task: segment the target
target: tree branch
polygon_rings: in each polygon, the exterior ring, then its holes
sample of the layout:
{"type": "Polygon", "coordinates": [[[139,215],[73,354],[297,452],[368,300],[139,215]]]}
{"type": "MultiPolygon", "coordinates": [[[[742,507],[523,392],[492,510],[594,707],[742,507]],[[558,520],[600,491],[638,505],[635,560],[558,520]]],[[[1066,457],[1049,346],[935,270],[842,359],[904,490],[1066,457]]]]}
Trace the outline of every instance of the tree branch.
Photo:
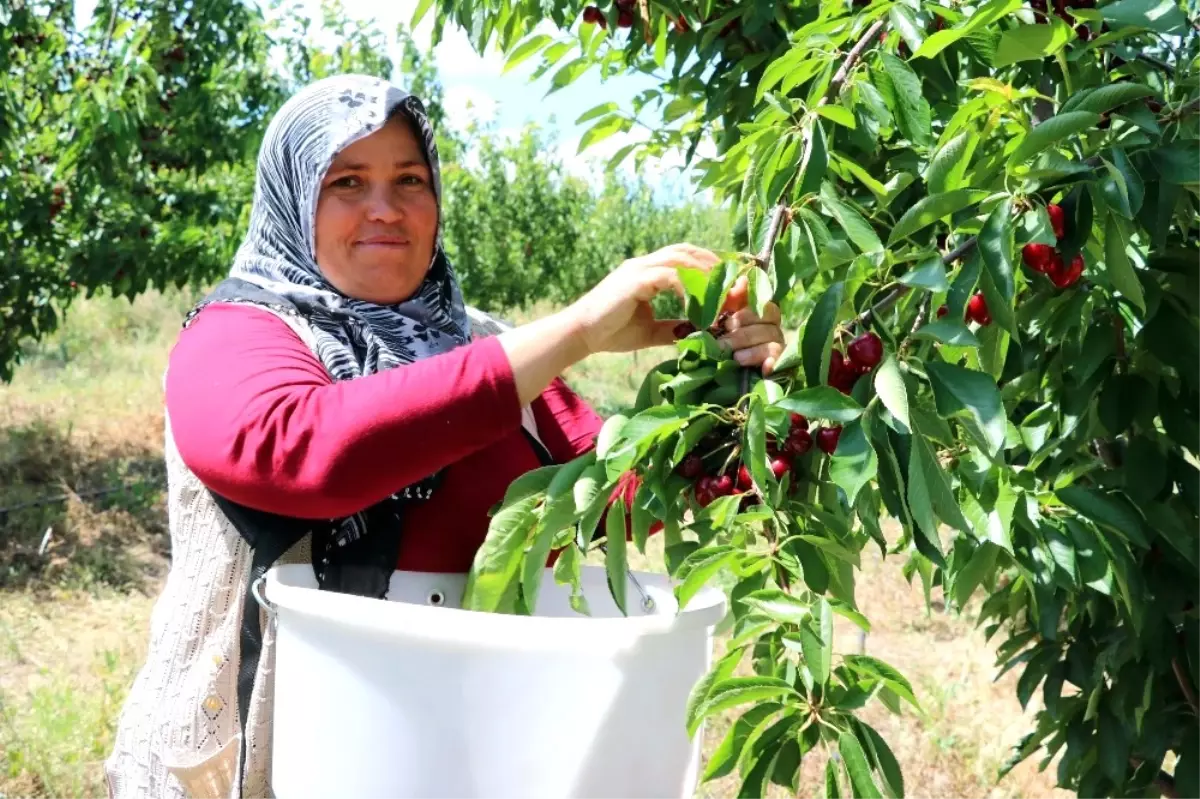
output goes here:
{"type": "Polygon", "coordinates": [[[1178,656],[1172,659],[1172,670],[1189,706],[1194,714],[1200,715],[1200,707],[1195,690],[1191,685],[1187,675],[1184,670],[1178,658],[1178,656]]]}
{"type": "MultiPolygon", "coordinates": [[[[1156,777],[1152,779],[1150,784],[1156,788],[1165,799],[1179,799],[1179,795],[1175,787],[1174,777],[1162,771],[1159,771],[1156,777]]],[[[1139,758],[1131,757],[1128,762],[1135,770],[1141,767],[1145,762],[1139,758]]]]}
{"type": "MultiPolygon", "coordinates": [[[[854,324],[863,325],[874,315],[880,314],[886,311],[911,289],[905,285],[900,285],[895,287],[886,295],[855,319],[854,324]]],[[[943,264],[947,266],[971,252],[977,244],[977,237],[972,236],[942,258],[943,264]]]]}
{"type": "Polygon", "coordinates": [[[1165,72],[1169,75],[1173,77],[1175,73],[1175,68],[1171,65],[1161,60],[1145,54],[1140,53],[1135,56],[1135,60],[1139,60],[1165,72]]]}
{"type": "Polygon", "coordinates": [[[1171,122],[1193,113],[1200,111],[1200,97],[1183,105],[1171,112],[1159,118],[1159,122],[1171,122]]]}

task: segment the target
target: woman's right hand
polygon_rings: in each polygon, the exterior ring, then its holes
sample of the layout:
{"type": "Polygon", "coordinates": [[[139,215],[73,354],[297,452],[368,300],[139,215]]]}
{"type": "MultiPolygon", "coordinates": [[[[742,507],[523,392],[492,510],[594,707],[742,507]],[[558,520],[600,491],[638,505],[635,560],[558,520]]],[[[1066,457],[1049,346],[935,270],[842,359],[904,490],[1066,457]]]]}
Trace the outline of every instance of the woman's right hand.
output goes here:
{"type": "Polygon", "coordinates": [[[676,267],[689,267],[707,272],[720,262],[720,258],[711,251],[687,243],[677,243],[645,255],[626,260],[565,311],[578,326],[578,333],[589,353],[608,352],[625,352],[672,343],[676,339],[674,329],[682,320],[656,320],[650,303],[655,296],[664,291],[676,291],[683,299],[686,295],[676,271],[676,267]]]}

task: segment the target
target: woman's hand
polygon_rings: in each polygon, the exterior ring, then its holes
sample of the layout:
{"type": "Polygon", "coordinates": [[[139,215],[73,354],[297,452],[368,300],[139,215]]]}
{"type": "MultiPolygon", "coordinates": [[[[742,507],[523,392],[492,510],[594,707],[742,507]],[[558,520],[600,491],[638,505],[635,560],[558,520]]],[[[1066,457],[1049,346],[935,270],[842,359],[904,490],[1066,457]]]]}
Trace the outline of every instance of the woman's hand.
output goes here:
{"type": "Polygon", "coordinates": [[[725,332],[718,340],[722,347],[733,352],[734,359],[743,366],[762,366],[763,376],[769,376],[784,348],[785,340],[781,325],[781,311],[775,303],[768,302],[761,317],[748,307],[748,278],[743,276],[736,281],[727,294],[723,309],[731,314],[725,322],[725,332]]]}
{"type": "Polygon", "coordinates": [[[608,352],[628,352],[648,347],[666,345],[675,341],[674,329],[682,320],[656,320],[650,301],[662,291],[674,291],[684,298],[685,292],[676,271],[676,267],[691,267],[707,272],[721,260],[711,251],[681,242],[625,261],[567,310],[578,326],[578,332],[589,353],[608,352]]]}

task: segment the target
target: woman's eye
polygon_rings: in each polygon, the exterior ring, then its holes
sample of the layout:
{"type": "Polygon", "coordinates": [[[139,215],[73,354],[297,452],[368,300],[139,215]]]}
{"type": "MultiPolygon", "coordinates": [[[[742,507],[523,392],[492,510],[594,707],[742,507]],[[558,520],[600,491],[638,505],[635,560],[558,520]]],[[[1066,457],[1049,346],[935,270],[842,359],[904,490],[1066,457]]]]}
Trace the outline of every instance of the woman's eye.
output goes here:
{"type": "Polygon", "coordinates": [[[420,176],[414,175],[404,175],[399,178],[398,181],[401,185],[421,185],[424,181],[420,176]]]}
{"type": "Polygon", "coordinates": [[[331,185],[335,187],[344,188],[355,188],[358,184],[358,178],[354,176],[344,176],[334,181],[331,185]]]}

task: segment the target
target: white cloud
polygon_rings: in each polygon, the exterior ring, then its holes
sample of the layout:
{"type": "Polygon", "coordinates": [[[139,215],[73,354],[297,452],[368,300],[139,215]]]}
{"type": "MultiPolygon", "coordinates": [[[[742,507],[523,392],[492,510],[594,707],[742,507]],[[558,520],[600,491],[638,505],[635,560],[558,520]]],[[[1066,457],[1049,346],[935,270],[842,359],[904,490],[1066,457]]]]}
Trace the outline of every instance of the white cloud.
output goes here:
{"type": "Polygon", "coordinates": [[[446,88],[443,101],[450,127],[455,130],[465,130],[473,123],[487,123],[495,120],[500,105],[495,98],[482,90],[469,85],[459,84],[446,88]]]}

